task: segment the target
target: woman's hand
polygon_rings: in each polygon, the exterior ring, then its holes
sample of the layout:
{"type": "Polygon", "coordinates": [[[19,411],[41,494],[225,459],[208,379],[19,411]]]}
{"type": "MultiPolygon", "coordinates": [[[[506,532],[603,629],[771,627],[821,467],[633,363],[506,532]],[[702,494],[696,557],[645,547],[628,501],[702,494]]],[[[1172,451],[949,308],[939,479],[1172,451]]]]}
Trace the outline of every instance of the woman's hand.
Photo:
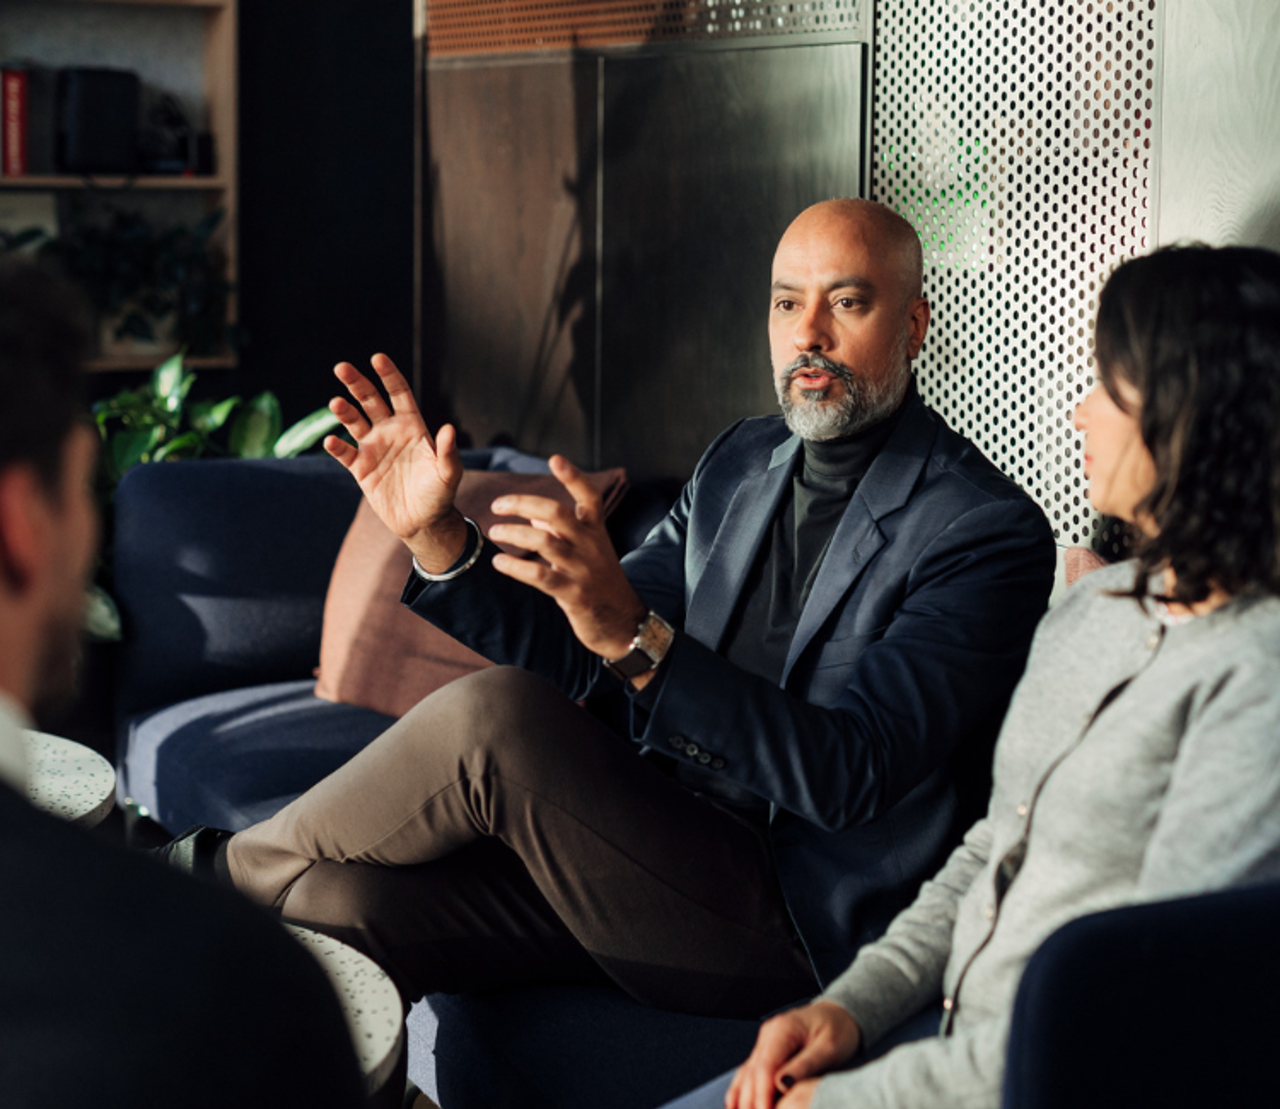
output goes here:
{"type": "Polygon", "coordinates": [[[819,1076],[849,1060],[859,1048],[861,1033],[856,1021],[846,1010],[831,1002],[819,1001],[772,1017],[762,1025],[752,1053],[736,1074],[726,1094],[725,1109],[775,1109],[807,1109],[819,1076]]]}
{"type": "Polygon", "coordinates": [[[333,372],[359,404],[359,408],[342,398],[332,399],[329,407],[357,443],[355,447],[334,436],[325,437],[324,448],[348,469],[379,518],[410,547],[423,569],[430,573],[444,572],[460,555],[468,539],[466,526],[453,501],[464,471],[451,425],[442,426],[434,439],[429,433],[407,382],[388,356],[375,354],[371,362],[391,400],[388,406],[371,381],[349,363],[339,363],[333,372]]]}

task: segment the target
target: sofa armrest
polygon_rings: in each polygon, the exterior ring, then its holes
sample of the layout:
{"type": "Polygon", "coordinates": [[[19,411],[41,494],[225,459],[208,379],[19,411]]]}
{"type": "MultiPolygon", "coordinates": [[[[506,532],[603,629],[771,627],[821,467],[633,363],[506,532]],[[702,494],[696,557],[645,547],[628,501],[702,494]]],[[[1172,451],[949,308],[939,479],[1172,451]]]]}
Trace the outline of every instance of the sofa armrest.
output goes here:
{"type": "Polygon", "coordinates": [[[203,460],[141,465],[127,473],[117,489],[112,549],[114,589],[125,627],[117,665],[116,720],[121,721],[141,711],[199,695],[254,684],[309,677],[318,661],[324,602],[334,561],[360,499],[358,486],[336,461],[324,455],[288,460],[203,460]]]}
{"type": "Polygon", "coordinates": [[[1128,1109],[1140,1105],[1177,1109],[1215,1105],[1234,1106],[1280,1104],[1280,1073],[1273,1062],[1275,997],[1280,988],[1280,957],[1275,940],[1280,931],[1280,882],[1104,911],[1077,918],[1050,936],[1027,963],[1014,1004],[1002,1109],[1128,1109]]]}

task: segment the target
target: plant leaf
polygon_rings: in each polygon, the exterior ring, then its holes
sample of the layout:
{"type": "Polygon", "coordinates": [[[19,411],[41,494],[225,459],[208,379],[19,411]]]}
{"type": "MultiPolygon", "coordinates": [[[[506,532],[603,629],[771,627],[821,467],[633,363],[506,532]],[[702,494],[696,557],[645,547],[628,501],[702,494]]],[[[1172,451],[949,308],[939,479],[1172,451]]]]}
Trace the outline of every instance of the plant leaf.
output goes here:
{"type": "Polygon", "coordinates": [[[171,414],[180,412],[195,379],[196,374],[184,370],[185,347],[161,364],[154,372],[152,378],[152,387],[162,409],[171,414]]]}
{"type": "Polygon", "coordinates": [[[340,425],[340,420],[325,407],[316,410],[295,423],[282,433],[275,443],[272,453],[277,458],[292,458],[314,446],[322,437],[334,430],[340,425]]]}
{"type": "Polygon", "coordinates": [[[245,458],[262,458],[268,456],[281,431],[282,419],[279,401],[271,391],[264,391],[248,401],[238,412],[229,432],[229,451],[233,456],[245,458]]]}
{"type": "Polygon", "coordinates": [[[90,584],[87,588],[84,621],[84,630],[90,639],[98,641],[120,641],[122,637],[122,627],[120,614],[114,599],[98,584],[90,584]]]}
{"type": "Polygon", "coordinates": [[[197,458],[203,451],[205,437],[196,431],[188,431],[157,448],[152,456],[151,461],[158,462],[182,457],[189,458],[197,458]]]}
{"type": "Polygon", "coordinates": [[[147,460],[147,456],[160,442],[163,438],[165,430],[163,426],[157,426],[147,431],[119,431],[110,439],[110,450],[111,462],[117,479],[135,465],[147,460]]]}
{"type": "Polygon", "coordinates": [[[207,436],[223,427],[240,402],[242,397],[235,395],[220,402],[202,401],[193,403],[188,410],[189,420],[193,428],[207,436]]]}

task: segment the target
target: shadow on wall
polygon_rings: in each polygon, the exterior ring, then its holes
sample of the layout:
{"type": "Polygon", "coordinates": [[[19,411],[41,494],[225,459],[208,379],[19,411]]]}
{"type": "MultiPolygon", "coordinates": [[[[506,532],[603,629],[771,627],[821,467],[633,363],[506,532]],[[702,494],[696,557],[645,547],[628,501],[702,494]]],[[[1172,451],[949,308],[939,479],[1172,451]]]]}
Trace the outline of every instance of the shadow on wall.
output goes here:
{"type": "Polygon", "coordinates": [[[1262,246],[1280,252],[1280,196],[1275,200],[1252,213],[1244,220],[1240,240],[1241,244],[1262,246]]]}

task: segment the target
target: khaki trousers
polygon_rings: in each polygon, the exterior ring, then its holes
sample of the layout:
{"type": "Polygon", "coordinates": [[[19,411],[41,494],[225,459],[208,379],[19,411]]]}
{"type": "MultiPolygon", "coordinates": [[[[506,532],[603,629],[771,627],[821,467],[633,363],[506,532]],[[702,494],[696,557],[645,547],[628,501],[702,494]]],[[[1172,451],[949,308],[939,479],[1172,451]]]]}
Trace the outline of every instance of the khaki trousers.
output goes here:
{"type": "Polygon", "coordinates": [[[817,986],[783,900],[766,838],[760,830],[680,786],[636,754],[635,748],[542,680],[516,668],[492,668],[458,680],[427,698],[353,759],[272,818],[231,838],[227,857],[233,882],[253,899],[280,909],[284,917],[350,941],[385,967],[409,1001],[425,994],[528,984],[612,981],[645,1004],[696,1014],[754,1017],[816,992],[817,986]]]}

